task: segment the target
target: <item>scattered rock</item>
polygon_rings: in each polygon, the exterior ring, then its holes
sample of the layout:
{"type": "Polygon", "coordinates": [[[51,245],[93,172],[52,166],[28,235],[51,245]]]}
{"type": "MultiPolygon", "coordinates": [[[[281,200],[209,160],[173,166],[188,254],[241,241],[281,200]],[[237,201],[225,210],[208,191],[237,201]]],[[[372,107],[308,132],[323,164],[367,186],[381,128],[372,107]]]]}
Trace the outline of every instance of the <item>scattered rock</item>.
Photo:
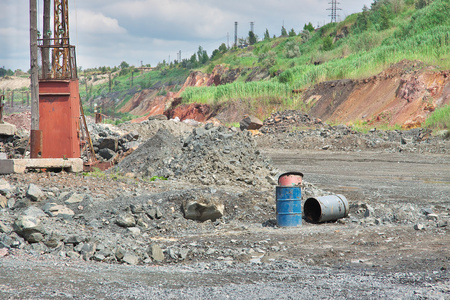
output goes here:
{"type": "Polygon", "coordinates": [[[0,194],[2,195],[6,195],[12,192],[13,188],[5,179],[1,178],[0,181],[0,194]]]}
{"type": "Polygon", "coordinates": [[[65,200],[66,205],[67,204],[74,204],[79,203],[83,201],[86,195],[84,194],[73,193],[67,200],[65,200]]]}
{"type": "Polygon", "coordinates": [[[156,244],[151,244],[148,250],[148,254],[152,259],[153,260],[157,262],[161,262],[165,260],[164,254],[161,248],[156,244]]]}
{"type": "Polygon", "coordinates": [[[63,205],[59,205],[55,203],[48,203],[44,205],[43,210],[46,213],[50,216],[52,217],[61,216],[73,216],[75,213],[69,208],[63,205]]]}
{"type": "Polygon", "coordinates": [[[116,224],[122,227],[133,227],[136,225],[136,221],[134,217],[131,213],[123,213],[119,215],[116,220],[116,224]]]}
{"type": "Polygon", "coordinates": [[[415,224],[414,227],[415,230],[424,230],[425,228],[423,224],[417,223],[419,224],[415,224]]]}
{"type": "Polygon", "coordinates": [[[45,196],[41,189],[36,185],[32,183],[30,184],[29,184],[26,195],[31,201],[39,201],[43,200],[45,196]]]}
{"type": "Polygon", "coordinates": [[[123,262],[124,262],[131,265],[137,265],[139,262],[139,257],[134,254],[130,252],[126,252],[123,258],[122,257],[123,262]]]}

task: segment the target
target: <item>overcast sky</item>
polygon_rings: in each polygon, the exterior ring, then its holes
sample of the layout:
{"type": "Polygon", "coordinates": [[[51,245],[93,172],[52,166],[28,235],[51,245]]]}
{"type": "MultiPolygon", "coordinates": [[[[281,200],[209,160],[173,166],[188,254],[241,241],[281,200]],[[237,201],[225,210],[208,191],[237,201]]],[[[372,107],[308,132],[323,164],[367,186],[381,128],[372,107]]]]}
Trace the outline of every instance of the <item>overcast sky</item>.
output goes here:
{"type": "MultiPolygon", "coordinates": [[[[177,59],[177,52],[181,50],[182,58],[188,58],[197,51],[200,44],[210,54],[223,43],[227,44],[227,34],[229,34],[229,46],[234,42],[234,22],[238,21],[238,37],[247,37],[250,29],[250,22],[254,22],[254,31],[261,39],[267,27],[271,36],[280,34],[283,23],[288,32],[292,27],[297,32],[302,29],[304,24],[310,22],[316,27],[330,22],[330,0],[226,0],[220,1],[199,0],[69,0],[70,43],[76,46],[78,66],[84,68],[104,66],[117,66],[124,60],[131,65],[150,64],[154,66],[159,62],[177,59]]],[[[19,68],[26,72],[29,68],[29,0],[0,0],[0,67],[14,70],[19,68]]],[[[343,10],[338,11],[341,20],[352,13],[361,12],[364,5],[370,6],[373,0],[340,0],[338,6],[343,10]]],[[[42,22],[43,0],[38,0],[38,27],[42,33],[42,22]]]]}

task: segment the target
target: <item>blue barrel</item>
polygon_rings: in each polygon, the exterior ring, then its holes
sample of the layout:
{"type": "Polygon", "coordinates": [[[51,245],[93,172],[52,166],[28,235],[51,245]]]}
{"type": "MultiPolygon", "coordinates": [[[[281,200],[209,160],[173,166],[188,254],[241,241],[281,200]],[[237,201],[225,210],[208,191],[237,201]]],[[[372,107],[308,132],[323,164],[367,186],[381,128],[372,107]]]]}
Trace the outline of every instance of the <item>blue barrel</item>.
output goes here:
{"type": "Polygon", "coordinates": [[[276,206],[277,222],[278,226],[283,227],[289,227],[300,226],[302,223],[301,196],[301,187],[296,187],[276,186],[276,206]]]}

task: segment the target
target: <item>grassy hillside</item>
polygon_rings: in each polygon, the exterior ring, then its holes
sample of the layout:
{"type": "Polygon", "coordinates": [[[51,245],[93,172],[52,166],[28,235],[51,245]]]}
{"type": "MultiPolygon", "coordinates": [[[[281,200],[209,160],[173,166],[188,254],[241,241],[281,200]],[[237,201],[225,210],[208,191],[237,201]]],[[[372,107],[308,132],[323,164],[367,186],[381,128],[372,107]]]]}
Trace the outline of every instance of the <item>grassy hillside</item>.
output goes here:
{"type": "Polygon", "coordinates": [[[244,101],[250,103],[275,107],[281,109],[306,109],[297,92],[320,82],[345,78],[355,79],[366,78],[379,73],[391,65],[403,60],[419,60],[438,69],[450,70],[450,0],[377,0],[369,7],[365,7],[361,13],[352,14],[340,23],[331,23],[317,29],[307,25],[301,32],[291,32],[285,36],[271,38],[267,33],[263,40],[247,47],[227,49],[223,43],[209,58],[202,48],[189,59],[168,64],[160,63],[154,71],[141,74],[133,68],[124,68],[111,79],[111,93],[108,83],[88,86],[86,90],[82,82],[80,88],[82,99],[87,99],[91,104],[94,99],[111,99],[119,107],[128,101],[133,94],[145,88],[155,88],[166,94],[169,85],[176,92],[192,69],[210,73],[217,64],[232,69],[240,69],[239,76],[233,83],[208,87],[189,87],[182,93],[183,103],[203,103],[215,105],[231,101],[244,101]],[[249,82],[252,71],[256,69],[269,75],[267,80],[249,82]]]}
{"type": "Polygon", "coordinates": [[[268,69],[273,78],[268,82],[241,84],[246,80],[245,76],[224,88],[189,88],[182,96],[189,102],[208,102],[212,104],[225,98],[232,99],[255,97],[273,97],[273,90],[281,90],[280,98],[292,98],[291,94],[283,92],[295,89],[301,89],[322,81],[349,78],[362,78],[377,74],[390,65],[405,59],[422,61],[429,65],[444,69],[450,69],[450,0],[436,0],[422,8],[413,1],[388,0],[373,3],[370,9],[347,17],[343,22],[328,24],[313,32],[302,31],[299,35],[265,40],[245,49],[234,49],[229,51],[220,58],[213,61],[209,64],[222,64],[231,68],[260,66],[268,69]],[[230,91],[224,97],[224,90],[230,91]],[[287,88],[280,87],[283,83],[287,88]]]}

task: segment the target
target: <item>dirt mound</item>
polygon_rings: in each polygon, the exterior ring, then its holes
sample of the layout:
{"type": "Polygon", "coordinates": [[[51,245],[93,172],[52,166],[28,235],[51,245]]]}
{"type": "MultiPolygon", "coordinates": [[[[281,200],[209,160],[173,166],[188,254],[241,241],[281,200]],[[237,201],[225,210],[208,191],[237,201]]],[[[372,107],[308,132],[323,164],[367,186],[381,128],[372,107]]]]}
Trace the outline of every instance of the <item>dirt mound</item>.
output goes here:
{"type": "Polygon", "coordinates": [[[319,119],[313,117],[300,111],[290,110],[285,111],[272,113],[270,117],[264,120],[263,126],[259,131],[266,134],[271,133],[290,132],[306,128],[322,127],[326,125],[319,119]]]}
{"type": "Polygon", "coordinates": [[[31,113],[30,111],[26,111],[20,113],[3,116],[3,121],[11,124],[15,125],[18,130],[24,130],[29,131],[31,127],[31,113]]]}
{"type": "Polygon", "coordinates": [[[182,143],[167,131],[161,130],[133,153],[122,161],[116,168],[121,172],[126,173],[131,172],[146,176],[160,176],[185,180],[194,183],[205,185],[244,184],[258,186],[270,186],[274,179],[270,178],[278,172],[271,165],[269,161],[264,158],[256,148],[254,140],[249,132],[233,132],[223,126],[215,127],[208,123],[205,127],[195,128],[191,134],[183,139],[182,143]]]}

